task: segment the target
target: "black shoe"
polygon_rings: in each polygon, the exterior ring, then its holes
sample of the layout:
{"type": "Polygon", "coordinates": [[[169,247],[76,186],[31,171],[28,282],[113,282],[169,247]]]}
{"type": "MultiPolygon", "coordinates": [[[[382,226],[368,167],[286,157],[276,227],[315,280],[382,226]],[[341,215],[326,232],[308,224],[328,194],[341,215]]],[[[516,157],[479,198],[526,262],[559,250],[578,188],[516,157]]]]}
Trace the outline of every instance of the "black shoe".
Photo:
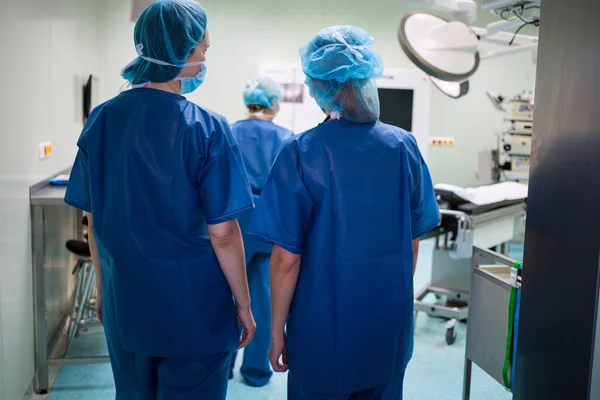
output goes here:
{"type": "Polygon", "coordinates": [[[233,371],[229,371],[229,380],[232,380],[234,378],[234,374],[233,371]]]}

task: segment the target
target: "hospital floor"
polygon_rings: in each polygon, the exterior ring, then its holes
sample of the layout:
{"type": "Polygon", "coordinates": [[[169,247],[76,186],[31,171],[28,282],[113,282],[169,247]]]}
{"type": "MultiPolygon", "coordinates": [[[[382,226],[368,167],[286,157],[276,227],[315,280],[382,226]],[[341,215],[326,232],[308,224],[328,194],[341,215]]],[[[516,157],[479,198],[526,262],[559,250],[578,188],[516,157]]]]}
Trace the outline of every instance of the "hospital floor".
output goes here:
{"type": "MultiPolygon", "coordinates": [[[[416,326],[414,355],[406,373],[404,396],[404,400],[443,400],[462,399],[462,393],[466,324],[459,324],[457,341],[451,347],[445,344],[445,320],[419,315],[416,326]]],[[[78,400],[82,399],[105,400],[116,398],[111,369],[108,363],[66,366],[61,367],[49,396],[35,396],[34,399],[63,400],[78,400]]],[[[286,396],[286,375],[276,374],[267,386],[260,388],[252,388],[244,384],[239,374],[239,365],[243,357],[239,357],[234,379],[229,384],[228,400],[284,400],[286,396]]],[[[513,396],[474,365],[471,396],[475,400],[509,400],[513,396]]],[[[107,355],[103,332],[99,326],[81,334],[70,352],[71,356],[107,355]]],[[[431,272],[431,257],[432,243],[425,242],[421,244],[418,269],[415,278],[415,289],[417,290],[428,282],[431,272]]],[[[511,257],[522,260],[522,246],[511,246],[511,257]]]]}

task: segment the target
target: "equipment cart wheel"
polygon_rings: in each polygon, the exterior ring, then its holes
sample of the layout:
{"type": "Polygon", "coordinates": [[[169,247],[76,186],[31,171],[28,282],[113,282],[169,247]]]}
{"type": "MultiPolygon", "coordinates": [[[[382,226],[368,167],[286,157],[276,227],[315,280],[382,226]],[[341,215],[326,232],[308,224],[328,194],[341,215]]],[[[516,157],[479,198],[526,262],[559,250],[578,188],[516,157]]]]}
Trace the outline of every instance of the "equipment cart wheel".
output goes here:
{"type": "Polygon", "coordinates": [[[457,336],[456,327],[458,320],[454,319],[448,322],[446,326],[446,344],[451,345],[455,343],[457,336]]]}

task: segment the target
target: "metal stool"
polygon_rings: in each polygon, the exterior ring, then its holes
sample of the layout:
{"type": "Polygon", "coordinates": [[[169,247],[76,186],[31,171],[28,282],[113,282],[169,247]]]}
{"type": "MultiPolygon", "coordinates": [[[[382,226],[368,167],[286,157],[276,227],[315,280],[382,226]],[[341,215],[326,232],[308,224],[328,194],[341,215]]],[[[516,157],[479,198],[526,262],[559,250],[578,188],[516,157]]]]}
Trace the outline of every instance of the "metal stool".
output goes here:
{"type": "Polygon", "coordinates": [[[68,352],[74,338],[79,334],[80,330],[86,330],[88,325],[98,322],[95,312],[96,293],[95,276],[88,242],[77,240],[69,240],[66,244],[67,249],[74,254],[80,257],[72,272],[76,277],[76,284],[72,302],[67,334],[67,352],[68,352]]]}

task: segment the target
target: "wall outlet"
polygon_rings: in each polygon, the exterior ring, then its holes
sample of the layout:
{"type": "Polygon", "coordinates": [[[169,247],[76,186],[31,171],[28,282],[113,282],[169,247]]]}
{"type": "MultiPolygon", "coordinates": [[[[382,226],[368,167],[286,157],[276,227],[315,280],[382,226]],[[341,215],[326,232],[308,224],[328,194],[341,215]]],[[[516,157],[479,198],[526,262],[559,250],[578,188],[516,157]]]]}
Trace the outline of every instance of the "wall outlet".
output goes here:
{"type": "Polygon", "coordinates": [[[50,142],[44,142],[39,144],[39,159],[42,160],[46,159],[51,156],[53,150],[52,145],[50,142]]]}
{"type": "Polygon", "coordinates": [[[439,147],[453,147],[455,143],[455,142],[454,138],[450,137],[430,137],[429,142],[430,146],[439,147]]]}

